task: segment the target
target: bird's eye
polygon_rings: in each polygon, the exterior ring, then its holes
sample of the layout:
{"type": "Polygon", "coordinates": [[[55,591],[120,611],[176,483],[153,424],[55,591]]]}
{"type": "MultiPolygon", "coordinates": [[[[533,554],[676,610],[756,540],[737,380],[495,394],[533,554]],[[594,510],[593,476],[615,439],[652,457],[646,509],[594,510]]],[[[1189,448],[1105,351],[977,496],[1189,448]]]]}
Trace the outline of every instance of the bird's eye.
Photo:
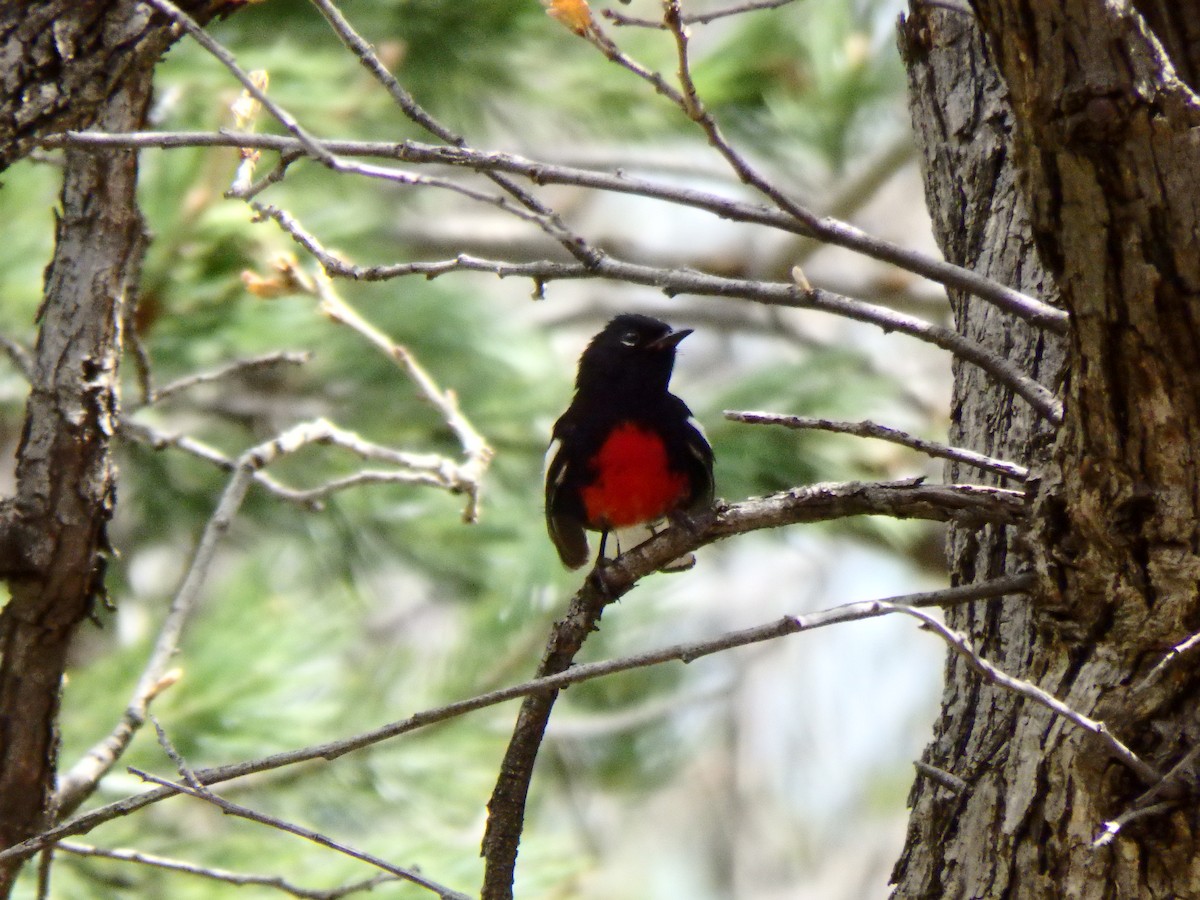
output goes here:
{"type": "Polygon", "coordinates": [[[630,347],[636,346],[638,342],[638,332],[630,330],[624,333],[620,338],[620,342],[623,346],[630,347]]]}

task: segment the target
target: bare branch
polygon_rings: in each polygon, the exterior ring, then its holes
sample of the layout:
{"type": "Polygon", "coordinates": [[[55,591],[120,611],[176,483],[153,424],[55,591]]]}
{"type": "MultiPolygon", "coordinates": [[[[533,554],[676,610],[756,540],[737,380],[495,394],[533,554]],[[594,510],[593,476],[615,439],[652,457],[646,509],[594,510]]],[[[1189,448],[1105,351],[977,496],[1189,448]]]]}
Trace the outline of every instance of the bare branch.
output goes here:
{"type": "MultiPolygon", "coordinates": [[[[591,41],[612,61],[634,72],[651,84],[657,92],[668,98],[702,129],[710,144],[726,160],[742,182],[766,196],[781,210],[815,231],[819,227],[820,217],[787,195],[768,180],[729,142],[698,96],[691,74],[688,56],[688,34],[680,16],[678,0],[668,0],[664,4],[664,24],[676,39],[681,92],[667,87],[659,75],[645,69],[625,56],[602,33],[591,37],[591,41]]],[[[1037,317],[1047,319],[1037,323],[1064,334],[1068,320],[1065,312],[1058,310],[1049,315],[1050,306],[1015,292],[989,299],[997,306],[1032,322],[1037,317]]]]}
{"type": "MultiPolygon", "coordinates": [[[[412,121],[442,140],[457,148],[466,147],[466,140],[438,121],[418,104],[415,100],[400,84],[379,58],[368,42],[359,35],[331,0],[312,0],[345,46],[356,55],[362,64],[389,93],[400,108],[412,121]]],[[[539,201],[532,193],[497,171],[484,171],[486,176],[532,214],[531,218],[543,231],[566,249],[572,256],[585,265],[593,264],[604,255],[581,236],[571,231],[556,211],[539,201]]]]}
{"type": "Polygon", "coordinates": [[[969,786],[965,780],[958,776],[920,760],[914,760],[914,766],[919,774],[935,781],[956,794],[961,794],[968,790],[969,786]]]}
{"type": "MultiPolygon", "coordinates": [[[[718,19],[758,11],[773,9],[788,5],[795,0],[757,0],[757,2],[749,2],[734,6],[705,13],[681,16],[683,24],[707,24],[718,19]]],[[[603,9],[600,14],[617,25],[649,28],[662,30],[666,27],[661,20],[643,19],[625,15],[614,9],[603,9]]]]}
{"type": "Polygon", "coordinates": [[[467,895],[439,884],[427,878],[414,869],[402,867],[306,828],[251,809],[219,796],[205,789],[169,781],[130,766],[129,771],[148,782],[159,785],[171,793],[185,794],[205,801],[219,808],[226,814],[256,822],[305,839],[376,867],[398,878],[415,884],[437,894],[441,900],[470,900],[467,895]]]}
{"type": "Polygon", "coordinates": [[[307,351],[297,352],[279,351],[250,358],[237,360],[212,372],[198,373],[181,378],[152,392],[152,404],[202,384],[208,384],[251,371],[283,365],[302,365],[311,360],[311,353],[307,351]]]}
{"type": "Polygon", "coordinates": [[[1005,673],[979,655],[965,636],[951,629],[926,612],[911,607],[894,604],[884,604],[894,611],[917,618],[930,630],[937,634],[979,674],[988,681],[1036,702],[1098,738],[1112,754],[1148,784],[1160,783],[1164,778],[1153,766],[1143,760],[1113,734],[1104,723],[1093,719],[1077,711],[1034,684],[1005,673]]]}
{"type": "Polygon", "coordinates": [[[1114,840],[1123,827],[1142,818],[1168,811],[1196,792],[1196,764],[1200,756],[1200,745],[1195,745],[1179,759],[1163,777],[1135,800],[1123,814],[1105,823],[1102,831],[1093,842],[1094,847],[1104,846],[1114,840]]]}
{"type": "Polygon", "coordinates": [[[779,425],[797,430],[814,429],[884,440],[914,449],[933,457],[957,461],[977,468],[1021,481],[1028,477],[1028,469],[1023,466],[994,458],[963,448],[953,447],[925,439],[869,421],[854,422],[836,421],[821,418],[778,414],[765,412],[733,411],[727,410],[724,414],[727,419],[750,424],[762,424],[779,425]]]}
{"type": "Polygon", "coordinates": [[[218,545],[232,523],[253,480],[253,474],[279,456],[319,439],[323,432],[305,424],[248,451],[236,461],[234,472],[203,531],[198,546],[161,626],[153,649],[120,720],[110,735],[94,746],[58,782],[55,806],[66,815],[78,807],[121,756],[136,733],[144,724],[150,703],[170,682],[168,668],[205,582],[218,545]]]}
{"type": "Polygon", "coordinates": [[[291,114],[274,102],[251,76],[239,66],[234,57],[226,48],[209,36],[195,20],[169,0],[140,0],[151,6],[179,25],[208,52],[224,65],[243,86],[246,92],[256,100],[278,120],[288,132],[292,134],[310,156],[327,166],[336,170],[337,164],[335,157],[307,132],[291,114]]]}
{"type": "MultiPolygon", "coordinates": [[[[210,463],[224,471],[233,472],[237,465],[237,461],[208,444],[188,435],[167,433],[138,422],[124,419],[119,424],[118,435],[123,439],[145,445],[155,450],[174,448],[210,463]]],[[[277,497],[315,509],[320,507],[301,496],[304,492],[289,487],[279,482],[263,471],[255,471],[254,478],[256,483],[277,497]]]]}
{"type": "Polygon", "coordinates": [[[0,335],[0,348],[17,370],[27,381],[33,378],[33,361],[29,350],[12,338],[6,335],[0,335]]]}
{"type": "MultiPolygon", "coordinates": [[[[341,155],[390,158],[412,163],[444,164],[485,172],[502,172],[521,175],[538,184],[566,184],[637,195],[711,212],[724,219],[765,226],[813,238],[856,251],[949,287],[970,293],[1034,324],[1062,335],[1068,328],[1067,313],[972,271],[873,236],[841,220],[808,212],[801,219],[788,212],[717,196],[707,192],[644,179],[621,172],[615,174],[537,161],[510,154],[474,150],[466,146],[442,147],[412,142],[390,143],[383,142],[325,141],[322,146],[341,155]]],[[[43,139],[44,146],[74,146],[173,147],[201,146],[254,147],[294,153],[304,149],[294,138],[266,134],[191,132],[107,134],[94,132],[71,132],[43,139]]]]}
{"type": "Polygon", "coordinates": [[[359,280],[380,280],[417,275],[432,278],[455,271],[489,272],[500,277],[523,277],[533,279],[539,290],[548,281],[563,279],[598,278],[657,287],[667,295],[692,294],[707,296],[739,297],[766,305],[814,309],[878,326],[887,332],[896,331],[938,346],[980,367],[1029,403],[1041,415],[1055,424],[1062,422],[1062,405],[1052,392],[1022,372],[1018,365],[951,329],[908,315],[824,290],[792,284],[746,280],[706,274],[690,269],[670,269],[623,261],[607,255],[594,266],[546,260],[522,263],[483,259],[463,254],[449,260],[409,263],[366,268],[354,266],[327,250],[290,215],[276,207],[254,203],[255,210],[275,221],[319,261],[328,274],[359,280]]]}
{"type": "MultiPolygon", "coordinates": [[[[320,271],[312,278],[291,259],[282,259],[275,265],[280,277],[272,284],[281,289],[294,289],[319,299],[321,312],[334,321],[359,333],[401,368],[416,388],[419,396],[435,410],[458,440],[466,461],[457,467],[440,457],[435,457],[437,476],[455,491],[467,494],[468,500],[463,515],[464,521],[471,523],[478,521],[483,478],[495,452],[461,411],[453,391],[441,389],[408,349],[394,342],[349,306],[334,289],[326,273],[320,271]]],[[[404,480],[417,480],[421,467],[408,462],[406,467],[417,471],[406,474],[404,480]]],[[[387,458],[376,455],[367,458],[387,458]]]]}
{"type": "Polygon", "coordinates": [[[1142,819],[1169,812],[1179,807],[1181,801],[1175,800],[1170,800],[1139,807],[1131,808],[1117,818],[1104,823],[1102,831],[1091,843],[1094,848],[1104,847],[1112,843],[1123,829],[1130,824],[1142,819]]]}
{"type": "MultiPolygon", "coordinates": [[[[519,201],[520,205],[515,205],[496,195],[488,194],[450,180],[404,172],[399,170],[366,164],[351,163],[331,152],[320,142],[304,130],[296,119],[282,107],[271,100],[256,80],[239,65],[231,52],[211,37],[189,16],[168,0],[142,0],[178,23],[206,50],[223,64],[244,87],[245,92],[276,118],[294,137],[305,153],[335,172],[358,174],[403,184],[431,186],[453,191],[480,202],[495,206],[513,215],[536,224],[583,262],[588,263],[598,253],[579,237],[568,230],[560,217],[518,186],[498,176],[489,176],[519,201]]],[[[235,183],[229,195],[245,198],[283,176],[281,170],[277,176],[273,172],[266,183],[242,187],[235,183]]],[[[323,12],[338,13],[330,3],[318,2],[323,12]]]]}
{"type": "Polygon", "coordinates": [[[974,13],[967,0],[922,0],[926,6],[939,8],[970,17],[974,17],[974,13]]]}
{"type": "Polygon", "coordinates": [[[1138,687],[1139,691],[1152,681],[1157,681],[1178,658],[1200,646],[1200,632],[1173,646],[1155,666],[1138,687]]]}
{"type": "MultiPolygon", "coordinates": [[[[536,760],[557,695],[557,690],[528,695],[522,704],[488,807],[489,814],[481,851],[486,861],[481,897],[485,900],[510,900],[518,848],[524,825],[526,801],[536,760]]],[[[634,586],[620,566],[625,557],[619,558],[610,569],[596,568],[573,598],[565,616],[554,624],[536,674],[540,677],[579,671],[573,661],[590,634],[598,628],[604,609],[634,586]]],[[[851,604],[806,616],[786,617],[767,626],[728,634],[701,647],[685,648],[678,658],[687,663],[706,653],[845,621],[847,616],[856,620],[884,614],[892,604],[874,601],[858,604],[851,604]]],[[[959,594],[959,598],[1001,595],[1015,589],[1013,582],[972,585],[969,594],[959,594]],[[976,589],[995,590],[998,594],[975,594],[976,589]]],[[[655,543],[653,539],[628,555],[636,557],[639,550],[655,543]]],[[[1026,587],[1033,582],[1025,575],[1021,583],[1026,587]]]]}
{"type": "Polygon", "coordinates": [[[338,900],[356,893],[369,891],[381,884],[396,880],[396,876],[384,874],[335,888],[322,890],[301,888],[280,877],[237,872],[129,849],[108,849],[85,844],[64,841],[57,844],[56,849],[78,856],[138,864],[192,875],[235,886],[259,886],[271,888],[304,900],[338,900]]]}
{"type": "MultiPolygon", "coordinates": [[[[891,511],[884,514],[905,516],[916,509],[892,490],[896,488],[922,490],[926,487],[913,481],[885,485],[820,485],[796,489],[733,507],[721,506],[703,521],[681,522],[612,561],[596,568],[572,599],[568,611],[553,627],[536,675],[545,676],[574,670],[574,659],[591,633],[597,629],[605,608],[633,588],[638,579],[705,544],[732,534],[791,523],[815,515],[822,518],[835,507],[845,514],[852,506],[858,513],[891,511]],[[897,501],[907,512],[893,505],[897,501]]],[[[511,895],[518,845],[524,825],[524,810],[535,762],[558,691],[530,694],[522,704],[489,805],[489,817],[481,849],[486,861],[482,897],[486,900],[507,900],[511,895]]],[[[977,487],[953,486],[948,496],[927,499],[944,515],[958,502],[982,499],[977,487]]],[[[770,627],[780,630],[775,636],[812,626],[813,617],[786,618],[770,627]]],[[[838,620],[839,613],[865,617],[879,614],[872,605],[865,608],[840,607],[824,625],[838,620]]],[[[1022,507],[1022,494],[1006,491],[1001,494],[986,494],[992,500],[1015,503],[1014,513],[1022,507]]]]}

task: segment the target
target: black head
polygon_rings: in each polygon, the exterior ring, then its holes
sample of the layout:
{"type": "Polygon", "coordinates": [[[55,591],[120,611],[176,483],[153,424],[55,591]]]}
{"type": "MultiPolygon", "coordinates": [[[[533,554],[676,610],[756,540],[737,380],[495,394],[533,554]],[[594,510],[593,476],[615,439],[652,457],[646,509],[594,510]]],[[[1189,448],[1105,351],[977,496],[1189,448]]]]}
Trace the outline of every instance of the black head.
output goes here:
{"type": "Polygon", "coordinates": [[[666,323],[644,315],[622,314],[614,318],[592,340],[581,356],[576,384],[578,390],[600,389],[608,391],[623,390],[641,392],[658,389],[665,391],[671,376],[677,344],[692,333],[691,329],[673,330],[666,323]]]}

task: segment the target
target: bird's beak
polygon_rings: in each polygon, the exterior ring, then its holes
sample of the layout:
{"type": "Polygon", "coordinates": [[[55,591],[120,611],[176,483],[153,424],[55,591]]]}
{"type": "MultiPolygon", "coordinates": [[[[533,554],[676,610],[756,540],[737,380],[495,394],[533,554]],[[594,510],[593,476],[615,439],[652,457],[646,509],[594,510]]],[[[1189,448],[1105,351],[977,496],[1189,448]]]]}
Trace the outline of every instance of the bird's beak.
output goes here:
{"type": "Polygon", "coordinates": [[[683,329],[670,332],[647,345],[647,349],[656,350],[674,350],[680,342],[689,335],[693,333],[693,329],[683,329]]]}

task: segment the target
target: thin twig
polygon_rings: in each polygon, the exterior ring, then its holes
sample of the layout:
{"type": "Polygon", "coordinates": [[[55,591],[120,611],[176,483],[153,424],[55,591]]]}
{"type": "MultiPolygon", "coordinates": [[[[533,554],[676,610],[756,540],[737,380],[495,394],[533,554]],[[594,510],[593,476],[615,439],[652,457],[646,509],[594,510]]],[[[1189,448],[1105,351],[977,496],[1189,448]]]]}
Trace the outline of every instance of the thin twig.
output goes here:
{"type": "Polygon", "coordinates": [[[1200,633],[1197,633],[1171,648],[1155,666],[1139,686],[1139,690],[1148,683],[1155,681],[1181,656],[1200,646],[1200,633]]]}
{"type": "Polygon", "coordinates": [[[50,896],[51,879],[56,852],[56,847],[46,847],[39,856],[37,872],[37,883],[35,900],[49,900],[50,896]]]}
{"type": "Polygon", "coordinates": [[[311,353],[307,351],[296,352],[286,351],[279,351],[258,356],[237,360],[214,371],[194,374],[180,378],[152,392],[152,404],[161,401],[175,394],[180,393],[202,384],[207,384],[255,370],[285,365],[302,365],[311,360],[311,353]]]}
{"type": "MultiPolygon", "coordinates": [[[[290,132],[308,155],[333,171],[384,179],[395,183],[436,187],[457,192],[474,200],[498,207],[511,214],[537,225],[585,263],[597,252],[588,246],[583,240],[569,231],[559,216],[514,184],[502,186],[518,199],[521,205],[515,205],[498,196],[486,193],[450,180],[424,176],[384,167],[350,162],[330,151],[317,139],[304,130],[296,118],[271,99],[253,77],[239,65],[231,52],[210,36],[190,17],[169,0],[142,0],[176,22],[227,68],[242,85],[247,93],[256,100],[290,132]]],[[[230,191],[231,196],[248,197],[258,186],[239,188],[236,184],[230,191]]],[[[324,13],[327,9],[337,12],[331,4],[315,0],[324,13]]],[[[253,145],[238,145],[244,149],[253,145]]]]}
{"type": "MultiPolygon", "coordinates": [[[[758,191],[771,200],[778,208],[814,229],[818,226],[820,217],[779,189],[759,172],[727,139],[713,117],[698,96],[691,74],[688,52],[688,33],[679,13],[678,0],[668,0],[664,4],[664,24],[676,39],[681,91],[666,91],[660,86],[661,78],[654,73],[646,74],[639,72],[658,92],[674,102],[684,113],[702,129],[711,144],[726,160],[742,182],[758,191]]],[[[995,304],[1014,314],[1032,321],[1031,316],[1041,315],[1048,307],[1044,304],[1017,294],[994,299],[995,304]]],[[[1065,330],[1067,321],[1066,314],[1060,311],[1055,326],[1046,321],[1046,327],[1065,330]]],[[[604,43],[593,41],[605,51],[604,43]]],[[[619,59],[613,59],[618,63],[630,67],[619,59]]]]}
{"type": "Polygon", "coordinates": [[[935,8],[939,8],[970,17],[974,17],[974,13],[967,0],[921,0],[921,5],[935,8]]]}
{"type": "Polygon", "coordinates": [[[672,34],[675,40],[678,66],[677,76],[680,86],[680,93],[676,102],[690,119],[697,121],[707,114],[691,75],[689,55],[689,34],[681,10],[679,0],[663,0],[663,24],[672,34]]]}
{"type": "Polygon", "coordinates": [[[436,893],[443,900],[471,900],[467,895],[442,885],[427,878],[414,869],[398,866],[374,855],[328,837],[320,833],[249,808],[219,796],[205,789],[163,779],[134,767],[128,767],[131,773],[172,793],[184,794],[207,802],[219,808],[226,814],[256,822],[302,838],[373,866],[387,873],[436,893]]]}
{"type": "Polygon", "coordinates": [[[6,335],[0,335],[0,347],[21,375],[27,380],[33,380],[33,362],[30,352],[17,341],[6,335]]]}
{"type": "Polygon", "coordinates": [[[743,423],[778,425],[797,430],[813,429],[883,440],[911,448],[933,457],[952,460],[1023,482],[1028,476],[1028,469],[1023,466],[994,458],[963,448],[949,446],[869,421],[850,422],[811,417],[760,412],[727,410],[723,413],[727,419],[743,423]]]}
{"type": "MultiPolygon", "coordinates": [[[[464,146],[442,147],[412,142],[324,141],[323,146],[340,155],[390,158],[412,163],[441,164],[469,168],[481,172],[503,172],[520,175],[540,184],[566,184],[645,197],[707,211],[727,220],[760,225],[813,238],[856,251],[949,287],[975,295],[1032,323],[1061,335],[1067,331],[1069,319],[1067,313],[972,271],[875,237],[844,221],[810,213],[800,220],[790,213],[673,184],[664,184],[621,172],[615,174],[527,159],[513,154],[479,151],[464,146]]],[[[140,132],[117,134],[70,132],[46,137],[42,143],[47,146],[171,148],[197,146],[253,147],[296,153],[304,148],[292,137],[260,134],[197,132],[140,132]]]]}
{"type": "Polygon", "coordinates": [[[980,675],[993,684],[1034,701],[1097,737],[1113,755],[1148,784],[1160,783],[1164,778],[1156,768],[1143,760],[1113,734],[1104,723],[1089,717],[1077,711],[1036,685],[1005,673],[979,655],[965,636],[946,626],[936,618],[921,610],[897,604],[884,604],[896,612],[919,619],[926,627],[938,635],[980,675]]]}
{"type": "Polygon", "coordinates": [[[179,770],[184,783],[171,782],[130,766],[129,771],[144,780],[205,801],[219,808],[224,814],[246,819],[302,838],[378,868],[387,873],[437,894],[441,900],[470,900],[467,896],[427,878],[414,869],[395,865],[383,859],[335,840],[321,833],[249,808],[217,795],[205,787],[171,744],[166,735],[156,721],[160,744],[179,770]]]}
{"type": "MultiPolygon", "coordinates": [[[[353,452],[364,451],[364,458],[376,458],[405,467],[394,470],[362,470],[313,487],[298,488],[283,484],[261,470],[254,473],[254,482],[277,498],[316,511],[322,509],[322,500],[340,491],[367,484],[386,483],[429,486],[462,493],[453,476],[458,467],[453,461],[439,455],[407,453],[360,442],[347,441],[343,445],[353,452]]],[[[221,470],[233,472],[238,462],[202,441],[187,435],[164,432],[139,423],[126,420],[120,424],[119,437],[157,449],[174,448],[210,463],[221,470]]]]}
{"type": "MultiPolygon", "coordinates": [[[[237,461],[208,444],[189,435],[165,432],[139,422],[123,419],[119,424],[118,436],[126,440],[144,445],[156,450],[173,448],[209,463],[222,471],[231,472],[237,467],[237,461]]],[[[276,480],[266,472],[258,471],[254,477],[256,483],[278,498],[299,503],[311,509],[320,509],[318,505],[301,496],[304,492],[289,487],[276,480]]]]}
{"type": "Polygon", "coordinates": [[[281,877],[238,872],[125,848],[111,849],[73,842],[64,841],[57,844],[58,849],[76,856],[103,859],[136,864],[192,875],[235,886],[260,886],[275,889],[303,900],[340,900],[355,893],[369,891],[382,884],[397,880],[393,875],[382,873],[371,878],[328,889],[306,889],[293,884],[281,877]]]}
{"type": "MultiPolygon", "coordinates": [[[[705,13],[686,15],[681,17],[684,24],[707,24],[718,19],[758,11],[774,9],[790,4],[796,0],[757,0],[757,2],[749,2],[734,6],[705,13]]],[[[616,25],[649,28],[663,30],[665,26],[661,20],[650,20],[625,15],[614,9],[603,9],[600,14],[616,25]]]]}
{"type": "MultiPolygon", "coordinates": [[[[342,42],[389,93],[408,119],[457,149],[467,146],[465,138],[449,129],[420,106],[385,66],[368,42],[362,38],[331,0],[312,0],[342,42]]],[[[580,235],[572,231],[554,209],[544,204],[526,189],[499,172],[493,170],[484,172],[485,176],[512,197],[531,214],[530,219],[583,265],[592,265],[603,256],[602,252],[592,246],[580,235]]]]}
{"type": "Polygon", "coordinates": [[[1116,818],[1105,822],[1100,834],[1093,840],[1092,847],[1097,848],[1106,846],[1116,839],[1123,828],[1138,820],[1169,812],[1179,807],[1181,800],[1168,800],[1142,807],[1132,808],[1116,818]]]}
{"type": "Polygon", "coordinates": [[[165,687],[175,682],[168,675],[171,660],[177,651],[180,639],[195,607],[220,542],[229,529],[253,481],[254,474],[285,453],[291,452],[324,437],[324,429],[318,423],[299,426],[270,441],[252,448],[237,460],[231,477],[203,531],[190,563],[159,630],[155,643],[123,714],[111,733],[91,748],[59,781],[56,793],[56,808],[67,814],[78,807],[121,756],[134,736],[144,724],[150,703],[165,687]]]}
{"type": "Polygon", "coordinates": [[[383,280],[407,276],[437,277],[455,271],[489,272],[500,277],[530,278],[538,285],[561,279],[597,278],[653,286],[668,295],[690,294],[741,298],[772,306],[814,309],[871,324],[888,331],[899,332],[940,347],[976,365],[1027,401],[1039,414],[1056,425],[1062,423],[1062,404],[1053,393],[1023,372],[1018,365],[952,329],[873,304],[820,289],[789,283],[753,281],[707,274],[690,269],[670,269],[629,262],[607,255],[593,267],[576,262],[539,261],[520,263],[486,259],[460,254],[453,259],[364,268],[352,265],[326,249],[288,213],[273,206],[254,203],[254,209],[273,220],[319,261],[328,274],[359,280],[383,280]]]}
{"type": "Polygon", "coordinates": [[[1093,846],[1102,846],[1113,841],[1123,827],[1141,818],[1170,810],[1195,791],[1196,763],[1200,756],[1200,744],[1194,746],[1177,761],[1160,780],[1133,801],[1125,812],[1113,820],[1106,822],[1101,833],[1093,842],[1093,846]]]}
{"type": "Polygon", "coordinates": [[[305,130],[293,116],[273,101],[252,77],[240,67],[232,53],[208,35],[200,25],[186,13],[169,0],[140,0],[175,22],[207,51],[224,65],[243,86],[245,90],[278,120],[284,127],[303,147],[310,156],[333,169],[337,168],[336,158],[305,130]]]}
{"type": "Polygon", "coordinates": [[[914,760],[914,766],[918,773],[942,785],[956,794],[965,793],[969,787],[968,783],[959,776],[920,760],[914,760]]]}
{"type": "MultiPolygon", "coordinates": [[[[353,330],[365,338],[404,371],[417,390],[418,395],[436,411],[459,442],[465,462],[449,469],[441,457],[437,457],[439,475],[453,482],[456,491],[466,494],[468,499],[463,514],[464,521],[471,523],[478,522],[484,477],[495,452],[461,411],[454,391],[442,389],[407,348],[395,342],[365,319],[344,300],[333,287],[326,272],[320,272],[311,277],[292,260],[285,259],[276,264],[284,283],[293,285],[319,300],[321,312],[333,321],[353,330]]],[[[339,489],[345,485],[334,487],[327,486],[324,490],[339,489]]]]}

